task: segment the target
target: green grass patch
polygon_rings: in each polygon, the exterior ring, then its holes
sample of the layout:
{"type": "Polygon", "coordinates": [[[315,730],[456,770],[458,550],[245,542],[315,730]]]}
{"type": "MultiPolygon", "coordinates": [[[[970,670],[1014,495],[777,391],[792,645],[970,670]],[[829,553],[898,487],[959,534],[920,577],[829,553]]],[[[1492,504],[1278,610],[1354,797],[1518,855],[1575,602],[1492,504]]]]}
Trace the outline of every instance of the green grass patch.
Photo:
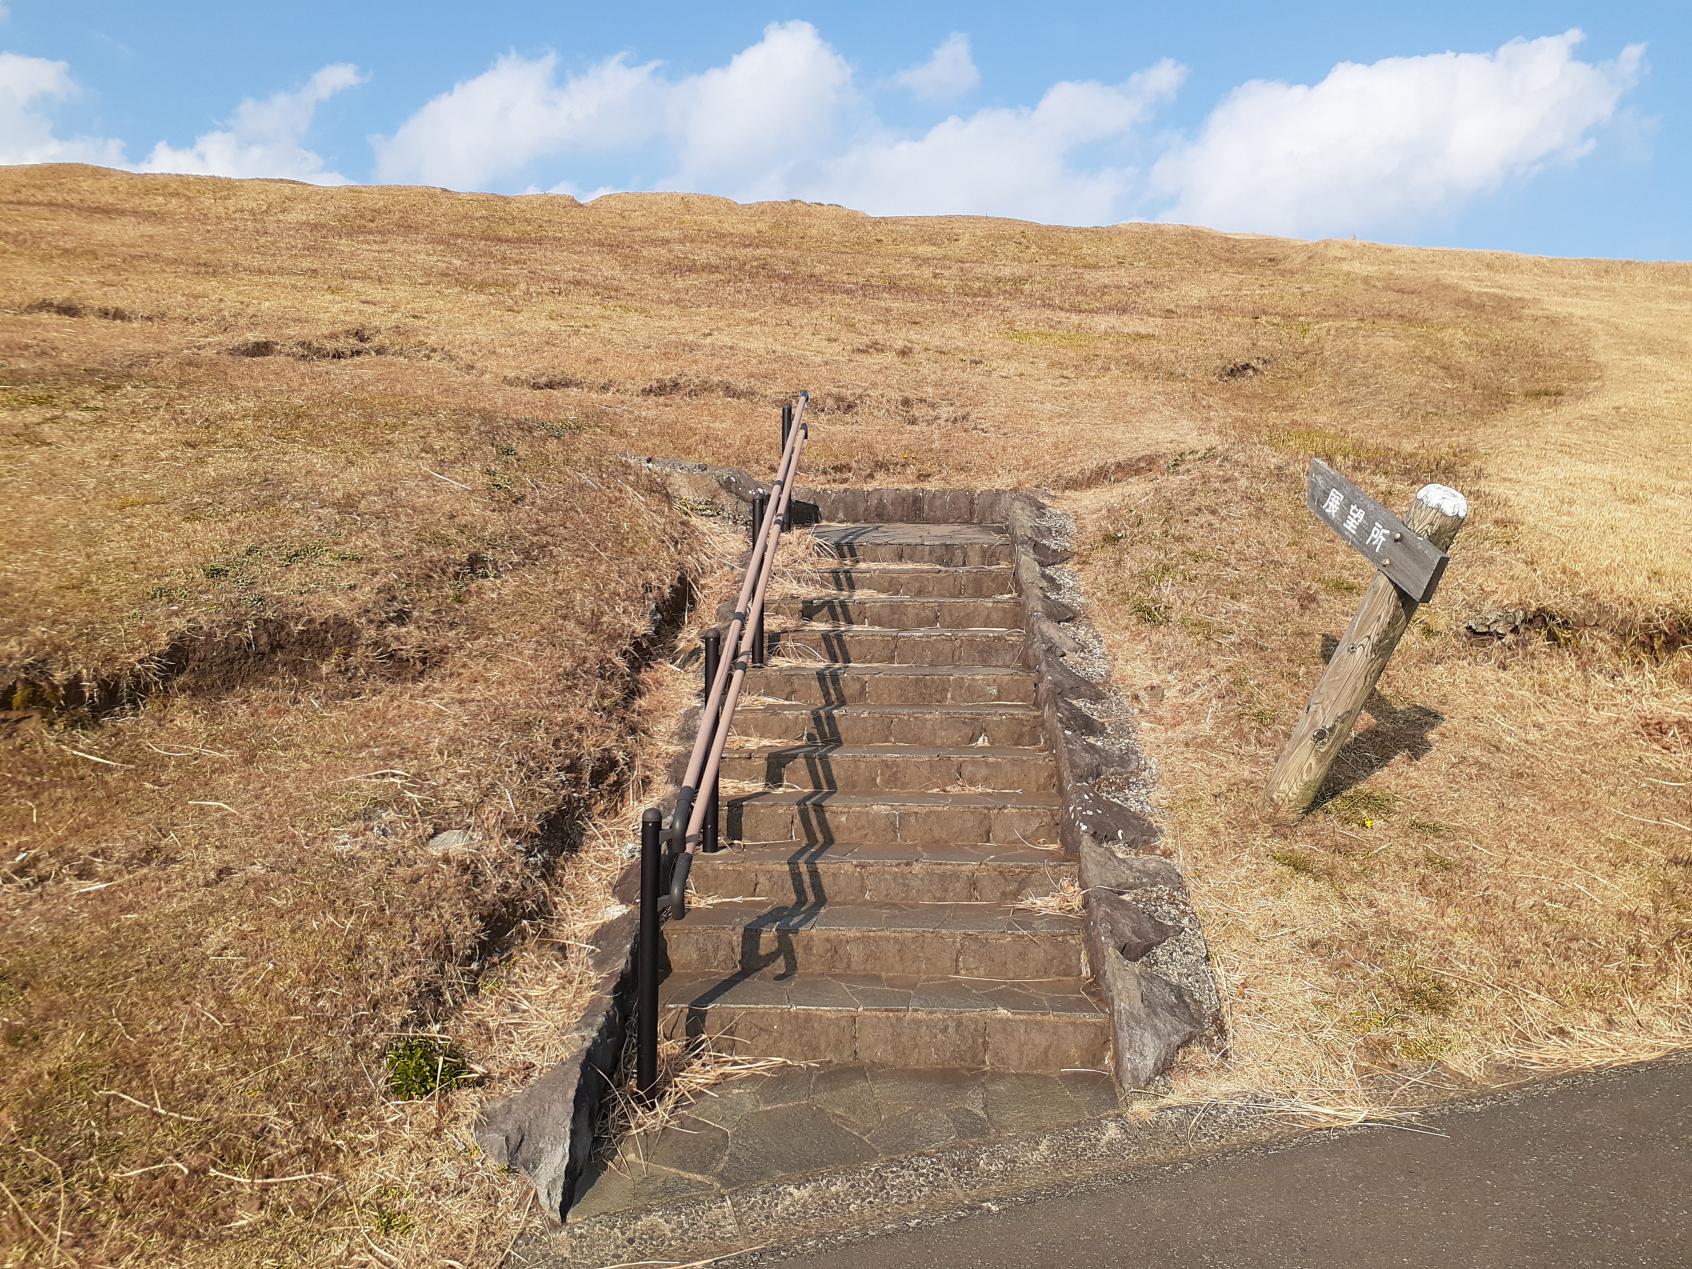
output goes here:
{"type": "Polygon", "coordinates": [[[1388,972],[1388,981],[1395,997],[1409,1012],[1422,1015],[1444,1016],[1452,1012],[1458,1003],[1457,993],[1449,982],[1434,975],[1412,960],[1408,960],[1388,972]]]}
{"type": "Polygon", "coordinates": [[[439,1037],[420,1035],[401,1038],[386,1053],[384,1060],[390,1093],[402,1100],[419,1100],[456,1087],[468,1079],[469,1068],[457,1048],[439,1037]]]}
{"type": "Polygon", "coordinates": [[[1322,861],[1306,850],[1296,847],[1285,847],[1271,850],[1268,855],[1272,861],[1299,876],[1317,879],[1326,875],[1326,869],[1322,861]]]}
{"type": "Polygon", "coordinates": [[[1321,806],[1322,811],[1354,827],[1373,828],[1376,822],[1391,814],[1395,806],[1395,800],[1388,794],[1377,790],[1357,788],[1346,791],[1330,799],[1321,806]]]}
{"type": "Polygon", "coordinates": [[[1095,347],[1115,342],[1130,342],[1154,340],[1156,335],[1149,332],[1095,332],[1034,329],[1012,329],[1004,333],[1006,339],[1025,346],[1075,349],[1095,347]]]}
{"type": "Polygon", "coordinates": [[[1156,626],[1167,625],[1171,618],[1171,611],[1168,604],[1150,599],[1142,599],[1132,603],[1130,610],[1136,620],[1145,625],[1156,626]]]}

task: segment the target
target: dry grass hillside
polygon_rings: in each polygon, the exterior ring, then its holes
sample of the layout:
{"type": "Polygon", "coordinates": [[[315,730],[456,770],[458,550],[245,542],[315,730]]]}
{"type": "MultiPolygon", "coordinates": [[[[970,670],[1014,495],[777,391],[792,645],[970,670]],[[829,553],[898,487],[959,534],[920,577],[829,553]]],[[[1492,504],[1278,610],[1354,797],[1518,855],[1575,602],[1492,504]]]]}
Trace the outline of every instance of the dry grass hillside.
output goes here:
{"type": "Polygon", "coordinates": [[[1692,1040],[1687,947],[1692,895],[1692,268],[1254,239],[1155,225],[1084,231],[971,219],[876,220],[838,209],[665,196],[495,198],[415,189],[337,189],[44,167],[0,169],[1,688],[0,1054],[0,1237],[46,1260],[251,1263],[268,1258],[492,1261],[519,1219],[516,1188],[487,1176],[455,1136],[475,1098],[524,1076],[502,1047],[556,997],[572,908],[594,907],[618,843],[592,826],[624,805],[658,713],[639,691],[677,598],[722,555],[710,529],[676,514],[623,456],[632,451],[768,469],[776,399],[803,385],[816,392],[810,481],[1047,487],[1079,517],[1082,575],[1160,775],[1158,810],[1187,869],[1230,997],[1231,1057],[1191,1063],[1176,1092],[1367,1106],[1424,1086],[1645,1054],[1692,1040]],[[1290,829],[1258,814],[1257,791],[1364,579],[1364,566],[1303,511],[1301,467],[1314,453],[1398,505],[1425,479],[1457,484],[1474,508],[1446,581],[1392,665],[1324,808],[1290,829]],[[512,962],[497,986],[480,973],[528,921],[566,941],[512,962]],[[1520,632],[1479,641],[1465,619],[1520,609],[1520,632]]]}

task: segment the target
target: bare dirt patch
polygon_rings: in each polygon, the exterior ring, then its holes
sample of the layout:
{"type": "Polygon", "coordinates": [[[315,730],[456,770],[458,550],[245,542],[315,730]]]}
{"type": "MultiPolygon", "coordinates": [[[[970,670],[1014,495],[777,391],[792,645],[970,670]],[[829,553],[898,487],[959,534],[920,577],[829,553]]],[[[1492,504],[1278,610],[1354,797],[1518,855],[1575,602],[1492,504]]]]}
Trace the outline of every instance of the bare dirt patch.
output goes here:
{"type": "Polygon", "coordinates": [[[45,314],[73,318],[91,317],[109,321],[139,321],[141,316],[121,306],[94,304],[66,298],[44,298],[32,301],[23,307],[22,312],[26,314],[45,314]]]}

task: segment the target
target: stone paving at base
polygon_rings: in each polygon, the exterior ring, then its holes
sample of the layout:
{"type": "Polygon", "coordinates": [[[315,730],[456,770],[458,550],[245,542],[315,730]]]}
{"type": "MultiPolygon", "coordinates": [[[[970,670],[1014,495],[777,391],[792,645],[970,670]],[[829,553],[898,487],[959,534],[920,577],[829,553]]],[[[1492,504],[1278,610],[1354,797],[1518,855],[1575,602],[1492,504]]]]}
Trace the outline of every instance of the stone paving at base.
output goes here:
{"type": "Polygon", "coordinates": [[[1103,1073],[1018,1074],[888,1070],[859,1066],[795,1067],[734,1080],[700,1099],[661,1132],[625,1141],[614,1157],[598,1169],[570,1214],[572,1220],[712,1196],[738,1188],[1024,1132],[1048,1129],[1116,1112],[1118,1103],[1113,1081],[1103,1073]]]}

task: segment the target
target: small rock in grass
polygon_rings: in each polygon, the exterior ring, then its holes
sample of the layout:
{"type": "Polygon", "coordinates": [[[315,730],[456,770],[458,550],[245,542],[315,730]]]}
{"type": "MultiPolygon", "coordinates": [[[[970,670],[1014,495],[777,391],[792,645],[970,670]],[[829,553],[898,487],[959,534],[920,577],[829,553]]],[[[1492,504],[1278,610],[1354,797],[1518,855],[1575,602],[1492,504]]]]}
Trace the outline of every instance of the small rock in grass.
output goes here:
{"type": "Polygon", "coordinates": [[[460,829],[441,832],[434,835],[426,844],[426,850],[442,858],[461,858],[470,855],[480,839],[473,831],[460,829]]]}

